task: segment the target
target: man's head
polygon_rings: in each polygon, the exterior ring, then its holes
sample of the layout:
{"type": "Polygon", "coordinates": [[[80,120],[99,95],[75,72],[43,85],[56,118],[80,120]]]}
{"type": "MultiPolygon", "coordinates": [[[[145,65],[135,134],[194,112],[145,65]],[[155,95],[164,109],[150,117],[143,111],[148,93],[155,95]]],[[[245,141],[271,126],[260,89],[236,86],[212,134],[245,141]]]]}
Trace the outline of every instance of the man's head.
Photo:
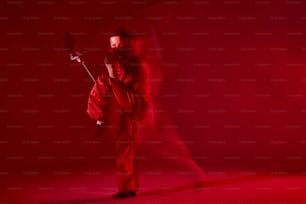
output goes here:
{"type": "Polygon", "coordinates": [[[131,35],[125,28],[121,27],[120,27],[110,36],[109,41],[110,39],[110,47],[113,49],[125,47],[130,47],[131,35]]]}
{"type": "Polygon", "coordinates": [[[117,35],[114,35],[110,37],[110,46],[112,49],[119,48],[123,46],[122,42],[121,37],[117,35]]]}

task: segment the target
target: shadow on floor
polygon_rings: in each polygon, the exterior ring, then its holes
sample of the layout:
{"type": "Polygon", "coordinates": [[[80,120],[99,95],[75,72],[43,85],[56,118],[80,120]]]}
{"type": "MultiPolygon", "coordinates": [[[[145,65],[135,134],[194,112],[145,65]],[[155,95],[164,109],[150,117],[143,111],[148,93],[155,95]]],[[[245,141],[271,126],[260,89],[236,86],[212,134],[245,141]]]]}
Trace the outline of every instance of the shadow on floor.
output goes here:
{"type": "MultiPolygon", "coordinates": [[[[137,195],[139,197],[160,195],[170,193],[183,191],[190,190],[202,190],[206,188],[231,184],[243,182],[253,181],[261,179],[265,177],[269,177],[271,176],[259,175],[251,175],[247,176],[242,177],[225,179],[211,180],[201,182],[197,182],[189,184],[171,187],[160,189],[153,190],[142,192],[137,195]]],[[[114,200],[111,196],[112,195],[110,195],[106,197],[94,198],[83,199],[73,200],[58,201],[46,202],[42,202],[39,204],[74,204],[93,203],[104,202],[114,200]]]]}

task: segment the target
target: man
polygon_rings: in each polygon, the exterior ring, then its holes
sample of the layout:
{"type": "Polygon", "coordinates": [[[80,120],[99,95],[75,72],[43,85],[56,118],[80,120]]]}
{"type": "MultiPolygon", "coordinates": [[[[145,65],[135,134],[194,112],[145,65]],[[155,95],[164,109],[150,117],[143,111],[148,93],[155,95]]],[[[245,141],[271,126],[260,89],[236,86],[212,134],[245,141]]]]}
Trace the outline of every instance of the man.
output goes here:
{"type": "Polygon", "coordinates": [[[147,85],[147,76],[138,58],[133,55],[130,49],[123,49],[125,44],[122,41],[123,36],[116,35],[110,37],[111,50],[105,60],[105,64],[109,76],[101,75],[92,89],[89,98],[87,111],[90,117],[96,120],[101,124],[108,120],[108,106],[110,95],[113,95],[121,110],[119,130],[115,140],[116,152],[116,166],[118,182],[118,192],[112,196],[115,198],[122,198],[136,196],[136,192],[138,189],[138,177],[134,159],[135,157],[135,148],[136,138],[139,133],[139,127],[145,116],[150,104],[149,89],[147,85]]]}

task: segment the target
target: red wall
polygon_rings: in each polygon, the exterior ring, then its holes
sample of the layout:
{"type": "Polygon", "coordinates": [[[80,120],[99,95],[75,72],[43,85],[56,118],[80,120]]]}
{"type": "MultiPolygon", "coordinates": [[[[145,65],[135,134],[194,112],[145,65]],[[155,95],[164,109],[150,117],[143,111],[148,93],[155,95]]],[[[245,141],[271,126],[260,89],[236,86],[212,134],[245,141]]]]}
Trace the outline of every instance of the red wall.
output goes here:
{"type": "Polygon", "coordinates": [[[100,161],[101,156],[109,155],[110,146],[106,140],[93,141],[95,129],[94,121],[90,120],[86,114],[87,96],[93,84],[80,65],[70,61],[63,48],[63,33],[67,31],[72,32],[78,40],[77,48],[89,51],[87,60],[96,77],[100,71],[104,52],[107,48],[107,34],[119,25],[123,25],[145,35],[148,47],[158,65],[152,68],[152,87],[156,104],[163,107],[169,118],[164,125],[174,126],[198,163],[205,168],[214,168],[227,169],[237,168],[289,170],[301,170],[305,168],[306,138],[305,118],[306,114],[305,84],[306,18],[304,1],[208,1],[22,1],[1,1],[0,12],[1,31],[0,36],[0,82],[1,92],[0,111],[1,127],[0,149],[1,169],[34,168],[59,165],[80,167],[85,164],[92,165],[100,161]]]}

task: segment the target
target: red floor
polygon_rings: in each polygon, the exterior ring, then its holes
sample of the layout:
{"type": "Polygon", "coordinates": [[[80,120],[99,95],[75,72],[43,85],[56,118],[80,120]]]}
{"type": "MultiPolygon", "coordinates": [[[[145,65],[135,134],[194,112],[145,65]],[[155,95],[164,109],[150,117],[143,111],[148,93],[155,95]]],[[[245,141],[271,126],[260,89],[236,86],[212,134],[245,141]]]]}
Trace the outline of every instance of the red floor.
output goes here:
{"type": "MultiPolygon", "coordinates": [[[[0,198],[0,203],[75,203],[104,203],[163,204],[167,204],[220,203],[269,203],[273,204],[290,203],[306,204],[306,177],[301,173],[297,174],[273,173],[239,172],[206,172],[206,179],[203,183],[203,188],[196,187],[193,183],[193,176],[188,172],[169,170],[156,171],[142,170],[140,172],[141,187],[137,197],[119,200],[111,198],[111,194],[116,191],[116,179],[112,170],[102,170],[96,169],[77,172],[67,171],[53,171],[48,173],[24,172],[18,175],[9,181],[4,181],[3,192],[0,198]]],[[[2,178],[8,178],[4,175],[1,175],[2,178]]]]}

